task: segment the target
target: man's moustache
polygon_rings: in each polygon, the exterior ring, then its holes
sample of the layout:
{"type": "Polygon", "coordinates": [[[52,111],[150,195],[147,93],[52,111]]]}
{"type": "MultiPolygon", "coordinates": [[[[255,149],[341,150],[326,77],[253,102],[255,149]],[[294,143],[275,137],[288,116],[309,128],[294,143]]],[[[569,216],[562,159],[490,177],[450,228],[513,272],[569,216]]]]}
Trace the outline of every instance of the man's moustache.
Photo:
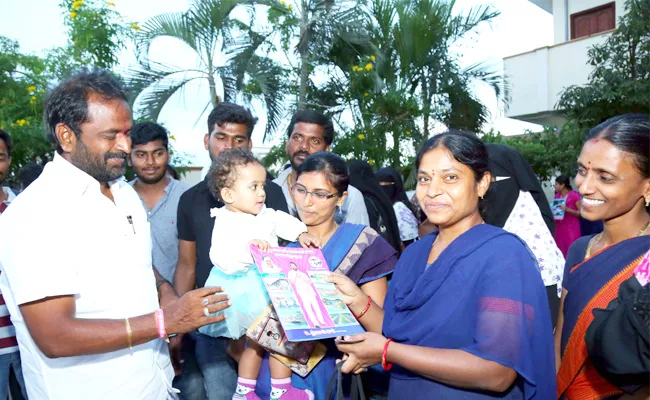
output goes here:
{"type": "Polygon", "coordinates": [[[127,158],[127,154],[125,153],[109,153],[105,154],[105,160],[114,159],[125,159],[127,158]]]}

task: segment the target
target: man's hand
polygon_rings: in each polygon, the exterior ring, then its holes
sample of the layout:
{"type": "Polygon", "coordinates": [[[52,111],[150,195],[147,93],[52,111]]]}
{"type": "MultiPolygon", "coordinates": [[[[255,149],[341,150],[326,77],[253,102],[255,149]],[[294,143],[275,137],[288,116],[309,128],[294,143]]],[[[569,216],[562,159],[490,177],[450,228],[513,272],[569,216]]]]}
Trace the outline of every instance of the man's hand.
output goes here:
{"type": "Polygon", "coordinates": [[[309,232],[305,232],[298,236],[298,240],[300,244],[303,248],[310,248],[308,247],[317,248],[321,248],[321,240],[313,235],[308,233],[309,232]]]}
{"type": "Polygon", "coordinates": [[[168,334],[179,333],[186,333],[197,329],[202,326],[214,323],[221,322],[225,319],[225,315],[221,314],[217,316],[211,315],[229,307],[231,304],[227,295],[219,295],[224,289],[217,287],[206,287],[190,291],[168,306],[164,308],[166,330],[168,334]]]}

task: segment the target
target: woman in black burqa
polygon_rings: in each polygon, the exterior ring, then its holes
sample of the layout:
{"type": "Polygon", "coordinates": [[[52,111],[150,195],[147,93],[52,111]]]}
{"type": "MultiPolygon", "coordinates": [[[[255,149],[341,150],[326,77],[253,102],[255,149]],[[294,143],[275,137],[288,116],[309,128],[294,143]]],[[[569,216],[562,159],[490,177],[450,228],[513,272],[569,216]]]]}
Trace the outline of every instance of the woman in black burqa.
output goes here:
{"type": "Polygon", "coordinates": [[[373,172],[372,168],[367,162],[359,160],[354,160],[349,163],[349,168],[350,184],[362,192],[368,213],[370,223],[370,227],[377,231],[384,239],[401,254],[402,246],[397,221],[392,203],[381,187],[373,172]]]}

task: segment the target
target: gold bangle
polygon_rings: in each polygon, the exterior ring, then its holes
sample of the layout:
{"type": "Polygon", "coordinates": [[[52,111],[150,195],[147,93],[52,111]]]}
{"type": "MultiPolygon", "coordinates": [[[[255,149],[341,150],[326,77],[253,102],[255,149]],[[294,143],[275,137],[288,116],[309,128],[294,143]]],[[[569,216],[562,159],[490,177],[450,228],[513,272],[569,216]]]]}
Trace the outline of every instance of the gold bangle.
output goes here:
{"type": "Polygon", "coordinates": [[[129,349],[132,349],[132,332],[129,320],[127,317],[125,320],[126,328],[127,332],[128,344],[129,349]]]}

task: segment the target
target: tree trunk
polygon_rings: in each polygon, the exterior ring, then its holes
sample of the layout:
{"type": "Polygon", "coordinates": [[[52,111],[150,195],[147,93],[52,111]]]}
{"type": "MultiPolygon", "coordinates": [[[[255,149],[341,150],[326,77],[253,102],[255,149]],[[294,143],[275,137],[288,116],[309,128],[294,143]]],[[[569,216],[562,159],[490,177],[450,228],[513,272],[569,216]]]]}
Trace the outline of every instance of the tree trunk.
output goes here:
{"type": "Polygon", "coordinates": [[[214,77],[211,72],[210,74],[209,72],[208,77],[210,95],[212,106],[215,107],[219,102],[220,104],[220,100],[216,92],[216,83],[214,77]]]}
{"type": "Polygon", "coordinates": [[[422,90],[423,110],[423,119],[424,117],[423,130],[422,141],[425,142],[429,135],[429,124],[431,109],[431,96],[429,92],[429,83],[427,77],[427,73],[423,72],[422,90]]]}
{"type": "Polygon", "coordinates": [[[391,166],[399,171],[401,170],[401,165],[399,143],[399,138],[400,134],[397,130],[393,129],[393,141],[394,143],[392,151],[392,161],[392,165],[391,166]]]}
{"type": "Polygon", "coordinates": [[[301,8],[300,33],[299,39],[300,69],[299,98],[298,105],[298,109],[304,109],[306,106],[306,99],[309,74],[309,59],[308,54],[310,38],[308,28],[309,11],[308,6],[308,0],[303,0],[301,8]]]}

